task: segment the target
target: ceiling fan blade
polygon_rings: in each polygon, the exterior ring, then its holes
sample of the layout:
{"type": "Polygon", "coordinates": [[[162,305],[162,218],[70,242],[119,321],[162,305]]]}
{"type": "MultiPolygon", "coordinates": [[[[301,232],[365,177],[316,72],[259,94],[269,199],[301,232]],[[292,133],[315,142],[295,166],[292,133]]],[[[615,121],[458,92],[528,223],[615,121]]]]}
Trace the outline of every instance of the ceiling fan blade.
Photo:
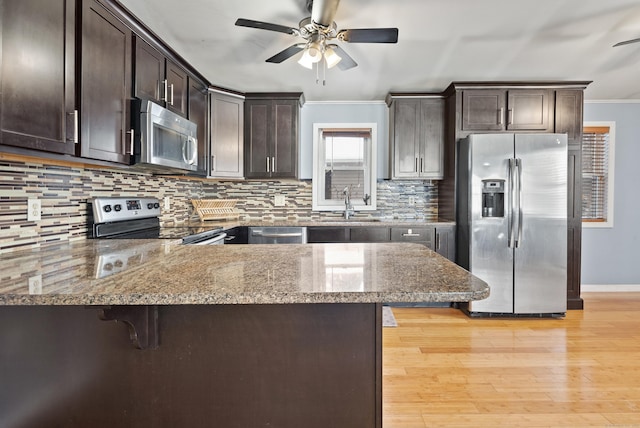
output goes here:
{"type": "Polygon", "coordinates": [[[292,35],[299,35],[299,30],[294,28],[265,22],[246,19],[239,18],[235,23],[236,26],[239,26],[253,28],[279,32],[292,35]]]}
{"type": "Polygon", "coordinates": [[[630,44],[638,42],[640,42],[640,38],[635,38],[637,39],[633,39],[617,43],[614,45],[612,46],[615,47],[630,44]]]}
{"type": "Polygon", "coordinates": [[[398,28],[374,28],[372,29],[346,29],[339,32],[337,37],[341,40],[350,43],[397,43],[398,37],[398,28]]]}
{"type": "Polygon", "coordinates": [[[288,59],[304,49],[305,44],[296,44],[287,48],[273,56],[267,59],[266,62],[275,63],[280,63],[288,59]]]}
{"type": "Polygon", "coordinates": [[[329,27],[332,25],[340,0],[312,0],[311,18],[313,22],[324,27],[329,27]]]}
{"type": "Polygon", "coordinates": [[[337,63],[337,67],[344,71],[355,67],[358,65],[340,46],[333,44],[328,46],[333,48],[337,55],[341,57],[341,60],[337,63]]]}

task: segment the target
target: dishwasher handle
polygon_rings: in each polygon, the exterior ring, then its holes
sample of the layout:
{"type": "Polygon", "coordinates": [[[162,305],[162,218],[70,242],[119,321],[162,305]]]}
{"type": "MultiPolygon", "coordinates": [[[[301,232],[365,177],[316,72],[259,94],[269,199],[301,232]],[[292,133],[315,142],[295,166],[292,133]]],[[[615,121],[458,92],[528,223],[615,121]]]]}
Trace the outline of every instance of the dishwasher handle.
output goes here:
{"type": "Polygon", "coordinates": [[[301,232],[279,233],[264,233],[261,231],[254,231],[252,232],[253,236],[258,236],[270,238],[299,237],[303,236],[301,232]]]}

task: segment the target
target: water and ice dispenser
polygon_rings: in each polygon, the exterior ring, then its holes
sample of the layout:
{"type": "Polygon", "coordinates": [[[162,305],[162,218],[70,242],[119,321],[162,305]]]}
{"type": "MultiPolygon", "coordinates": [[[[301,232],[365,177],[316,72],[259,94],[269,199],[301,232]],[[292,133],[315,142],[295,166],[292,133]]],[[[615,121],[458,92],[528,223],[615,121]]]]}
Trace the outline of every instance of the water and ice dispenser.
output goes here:
{"type": "Polygon", "coordinates": [[[494,179],[492,180],[482,180],[482,217],[504,217],[505,208],[504,204],[505,180],[494,179]]]}

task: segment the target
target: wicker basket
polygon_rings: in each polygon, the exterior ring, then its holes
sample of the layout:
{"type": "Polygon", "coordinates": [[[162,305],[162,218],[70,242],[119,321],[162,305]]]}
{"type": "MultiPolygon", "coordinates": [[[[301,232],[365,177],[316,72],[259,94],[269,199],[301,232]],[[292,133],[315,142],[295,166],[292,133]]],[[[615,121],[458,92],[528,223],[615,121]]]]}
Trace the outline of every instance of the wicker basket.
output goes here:
{"type": "Polygon", "coordinates": [[[208,220],[212,220],[235,219],[239,217],[239,213],[235,210],[235,206],[238,200],[214,199],[192,199],[191,201],[198,215],[202,221],[208,220]]]}

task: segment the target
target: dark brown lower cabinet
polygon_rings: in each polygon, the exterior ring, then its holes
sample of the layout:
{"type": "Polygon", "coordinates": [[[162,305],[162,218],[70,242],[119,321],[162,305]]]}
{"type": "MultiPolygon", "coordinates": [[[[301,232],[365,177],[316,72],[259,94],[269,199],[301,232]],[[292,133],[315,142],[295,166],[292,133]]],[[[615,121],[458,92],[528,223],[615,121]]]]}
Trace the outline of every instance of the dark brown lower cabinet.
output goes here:
{"type": "Polygon", "coordinates": [[[381,304],[219,305],[182,305],[157,307],[159,340],[157,349],[136,349],[131,343],[126,323],[99,320],[100,307],[56,306],[0,307],[0,365],[2,380],[0,391],[0,427],[36,427],[94,428],[113,427],[214,427],[345,428],[382,426],[382,333],[381,304]]]}

